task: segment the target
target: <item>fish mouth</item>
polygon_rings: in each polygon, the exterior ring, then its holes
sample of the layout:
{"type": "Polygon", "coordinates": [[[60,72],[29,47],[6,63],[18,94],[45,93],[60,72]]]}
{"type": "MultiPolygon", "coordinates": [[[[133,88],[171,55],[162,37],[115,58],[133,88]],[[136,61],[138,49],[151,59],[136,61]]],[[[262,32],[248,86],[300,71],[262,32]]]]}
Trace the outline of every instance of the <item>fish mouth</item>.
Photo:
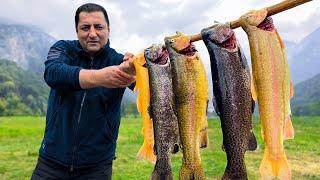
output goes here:
{"type": "Polygon", "coordinates": [[[235,35],[236,34],[232,31],[233,32],[225,41],[220,44],[219,45],[224,48],[229,49],[233,49],[237,47],[237,43],[235,35]]]}
{"type": "Polygon", "coordinates": [[[207,30],[205,33],[209,35],[209,39],[210,41],[218,46],[228,49],[233,49],[237,47],[237,43],[235,33],[232,29],[229,28],[224,26],[225,25],[219,25],[221,26],[217,26],[212,29],[207,30]]]}
{"type": "Polygon", "coordinates": [[[269,16],[265,18],[264,21],[261,22],[257,27],[263,30],[268,31],[272,31],[276,28],[275,27],[273,23],[273,19],[269,16]]]}
{"type": "Polygon", "coordinates": [[[168,63],[169,58],[169,54],[165,46],[161,45],[153,45],[145,50],[145,54],[146,58],[147,58],[152,62],[159,65],[164,65],[168,63]]]}
{"type": "Polygon", "coordinates": [[[160,54],[160,57],[157,58],[152,61],[156,64],[163,65],[167,64],[169,58],[169,54],[166,48],[163,48],[160,54]]]}
{"type": "Polygon", "coordinates": [[[198,52],[195,47],[193,43],[190,43],[190,45],[183,49],[178,52],[179,53],[186,56],[190,57],[194,56],[196,52],[198,52]]]}

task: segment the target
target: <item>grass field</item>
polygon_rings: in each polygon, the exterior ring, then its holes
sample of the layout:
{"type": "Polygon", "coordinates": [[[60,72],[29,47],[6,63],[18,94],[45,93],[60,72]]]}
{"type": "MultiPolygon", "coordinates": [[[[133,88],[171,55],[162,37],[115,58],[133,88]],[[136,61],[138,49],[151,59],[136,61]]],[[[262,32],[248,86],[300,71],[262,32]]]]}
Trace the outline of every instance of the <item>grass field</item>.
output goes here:
{"type": "MultiPolygon", "coordinates": [[[[45,121],[45,117],[0,117],[0,179],[30,179],[30,176],[35,166],[38,154],[38,150],[43,134],[45,121]]],[[[294,140],[285,141],[285,146],[288,159],[292,169],[293,179],[301,180],[308,179],[320,179],[320,117],[295,117],[293,120],[296,134],[294,140]]],[[[121,179],[125,180],[130,179],[148,180],[153,168],[153,164],[143,161],[136,160],[136,154],[142,142],[142,137],[140,133],[141,123],[141,119],[122,119],[117,148],[117,158],[114,163],[113,174],[113,179],[117,180],[121,179]]],[[[220,179],[223,174],[226,163],[225,153],[221,149],[222,138],[220,124],[217,119],[210,119],[209,124],[209,133],[210,143],[208,148],[201,151],[202,162],[206,173],[207,179],[220,179]]],[[[246,155],[246,160],[249,177],[249,179],[258,179],[258,169],[263,153],[262,149],[263,145],[260,134],[260,127],[257,120],[255,123],[255,133],[258,139],[259,149],[254,152],[248,152],[246,155]]],[[[181,164],[182,153],[180,152],[172,157],[174,178],[178,180],[178,174],[181,164]]]]}

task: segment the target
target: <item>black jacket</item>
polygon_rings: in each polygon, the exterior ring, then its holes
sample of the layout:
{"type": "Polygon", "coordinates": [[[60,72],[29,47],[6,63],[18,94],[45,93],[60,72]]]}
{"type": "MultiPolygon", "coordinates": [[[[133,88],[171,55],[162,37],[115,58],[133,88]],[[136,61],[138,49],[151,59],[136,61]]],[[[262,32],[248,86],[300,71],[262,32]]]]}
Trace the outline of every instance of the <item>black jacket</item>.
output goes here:
{"type": "Polygon", "coordinates": [[[100,50],[94,58],[91,58],[82,48],[79,41],[59,41],[50,48],[45,65],[44,79],[51,89],[48,101],[48,106],[46,118],[46,124],[44,137],[39,151],[40,156],[59,163],[65,166],[76,167],[74,168],[93,165],[103,161],[112,161],[115,157],[116,142],[117,140],[120,121],[120,105],[125,88],[105,88],[101,87],[84,90],[79,86],[79,72],[81,68],[86,69],[100,69],[108,66],[119,65],[123,60],[123,55],[118,53],[107,44],[100,50]]]}

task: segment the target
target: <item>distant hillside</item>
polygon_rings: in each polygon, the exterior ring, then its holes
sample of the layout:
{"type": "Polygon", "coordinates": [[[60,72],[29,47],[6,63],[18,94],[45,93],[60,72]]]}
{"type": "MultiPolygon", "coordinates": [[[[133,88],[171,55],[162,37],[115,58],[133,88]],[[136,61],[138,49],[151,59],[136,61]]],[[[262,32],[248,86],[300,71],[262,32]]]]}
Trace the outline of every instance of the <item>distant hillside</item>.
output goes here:
{"type": "Polygon", "coordinates": [[[295,86],[295,92],[294,97],[291,102],[293,115],[320,115],[320,74],[317,74],[317,75],[308,80],[305,81],[300,83],[295,86]]]}
{"type": "Polygon", "coordinates": [[[290,43],[287,52],[288,50],[288,55],[289,61],[292,77],[294,84],[297,84],[314,76],[319,73],[320,73],[320,50],[319,52],[320,46],[320,27],[313,32],[304,38],[302,41],[295,45],[291,44],[290,43]]]}
{"type": "Polygon", "coordinates": [[[9,24],[9,21],[1,20],[0,23],[0,59],[6,59],[14,61],[20,67],[24,69],[28,69],[34,72],[38,73],[42,73],[44,69],[43,61],[45,61],[48,51],[50,47],[55,41],[55,39],[38,28],[33,26],[14,24],[9,24]]]}
{"type": "Polygon", "coordinates": [[[2,59],[0,59],[0,116],[3,115],[44,115],[46,111],[47,104],[47,100],[49,89],[44,82],[42,76],[33,72],[25,70],[17,66],[15,62],[10,61],[2,59]]]}

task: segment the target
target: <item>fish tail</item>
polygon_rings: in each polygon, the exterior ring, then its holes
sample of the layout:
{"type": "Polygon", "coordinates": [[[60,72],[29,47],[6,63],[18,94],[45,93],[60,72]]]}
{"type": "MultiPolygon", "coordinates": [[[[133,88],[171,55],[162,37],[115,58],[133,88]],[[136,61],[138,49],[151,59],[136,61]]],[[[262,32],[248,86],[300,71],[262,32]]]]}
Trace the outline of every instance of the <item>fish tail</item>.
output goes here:
{"type": "Polygon", "coordinates": [[[255,136],[253,132],[254,131],[250,131],[248,138],[247,150],[249,151],[253,151],[257,149],[257,141],[255,136]]]}
{"type": "Polygon", "coordinates": [[[246,172],[245,174],[243,174],[239,175],[241,174],[233,174],[227,171],[225,171],[223,176],[222,179],[223,180],[236,180],[234,179],[239,180],[248,180],[246,172]]]}
{"type": "Polygon", "coordinates": [[[203,169],[201,165],[199,164],[191,166],[192,165],[187,165],[187,164],[183,162],[180,172],[179,177],[180,180],[204,180],[205,178],[205,174],[203,169]]]}
{"type": "Polygon", "coordinates": [[[151,162],[154,163],[156,162],[156,156],[154,154],[153,145],[149,143],[148,144],[146,140],[143,143],[143,144],[138,152],[137,157],[139,159],[143,159],[151,162]]]}
{"type": "Polygon", "coordinates": [[[207,128],[203,129],[200,131],[200,148],[204,148],[208,147],[209,142],[208,139],[208,135],[207,128]]]}
{"type": "Polygon", "coordinates": [[[277,177],[282,180],[290,180],[291,178],[291,171],[289,167],[285,153],[283,152],[279,159],[271,159],[269,156],[268,148],[266,148],[264,154],[264,156],[259,169],[261,177],[261,179],[265,180],[268,179],[273,179],[274,176],[277,177]]]}
{"type": "Polygon", "coordinates": [[[294,137],[294,129],[292,123],[291,117],[292,116],[288,115],[285,120],[284,129],[284,140],[291,139],[295,138],[294,137]]]}
{"type": "Polygon", "coordinates": [[[172,172],[171,171],[164,173],[165,172],[161,172],[157,169],[153,169],[155,170],[153,171],[151,176],[151,180],[173,180],[172,172]]]}

